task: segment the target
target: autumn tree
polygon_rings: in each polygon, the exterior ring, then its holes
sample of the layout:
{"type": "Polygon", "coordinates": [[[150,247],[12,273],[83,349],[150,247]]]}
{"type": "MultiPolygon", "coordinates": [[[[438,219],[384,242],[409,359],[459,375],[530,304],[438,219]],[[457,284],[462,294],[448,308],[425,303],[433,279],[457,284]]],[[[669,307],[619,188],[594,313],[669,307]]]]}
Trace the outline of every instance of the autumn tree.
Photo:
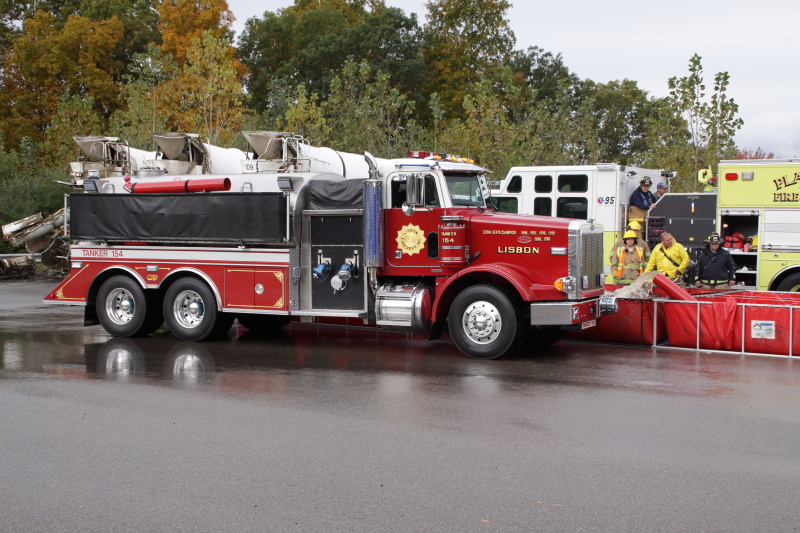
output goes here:
{"type": "Polygon", "coordinates": [[[115,58],[127,65],[132,61],[134,55],[146,53],[148,45],[161,43],[161,33],[158,28],[159,16],[156,7],[160,4],[160,0],[81,0],[78,14],[94,21],[108,20],[115,17],[122,23],[124,35],[121,48],[109,52],[117,54],[115,58]]]}
{"type": "Polygon", "coordinates": [[[40,11],[32,18],[26,19],[21,34],[3,56],[3,69],[0,75],[0,126],[6,146],[16,147],[23,137],[29,137],[36,143],[41,142],[47,129],[61,102],[72,97],[93,98],[93,112],[98,114],[102,122],[121,104],[118,80],[123,65],[108,53],[119,46],[123,35],[121,23],[116,18],[98,23],[76,15],[70,16],[62,29],[58,29],[53,15],[40,11]]]}
{"type": "Polygon", "coordinates": [[[775,152],[765,152],[761,147],[757,147],[759,148],[753,149],[743,148],[737,149],[736,153],[733,159],[740,160],[765,159],[775,159],[775,152]]]}
{"type": "Polygon", "coordinates": [[[502,65],[513,49],[515,38],[505,14],[511,5],[507,0],[431,0],[426,3],[428,11],[427,22],[424,28],[424,57],[429,77],[428,93],[438,92],[448,119],[459,116],[463,109],[463,101],[469,87],[483,79],[495,80],[499,78],[502,65]]]}
{"type": "Polygon", "coordinates": [[[21,19],[24,6],[19,2],[15,0],[0,0],[0,50],[6,49],[11,43],[17,32],[17,24],[21,19]]]}
{"type": "Polygon", "coordinates": [[[196,39],[203,39],[204,32],[210,32],[211,36],[217,39],[232,38],[230,27],[234,19],[226,0],[163,0],[157,8],[160,19],[158,26],[162,39],[162,50],[172,55],[177,64],[183,64],[187,59],[188,50],[192,47],[196,39]]]}

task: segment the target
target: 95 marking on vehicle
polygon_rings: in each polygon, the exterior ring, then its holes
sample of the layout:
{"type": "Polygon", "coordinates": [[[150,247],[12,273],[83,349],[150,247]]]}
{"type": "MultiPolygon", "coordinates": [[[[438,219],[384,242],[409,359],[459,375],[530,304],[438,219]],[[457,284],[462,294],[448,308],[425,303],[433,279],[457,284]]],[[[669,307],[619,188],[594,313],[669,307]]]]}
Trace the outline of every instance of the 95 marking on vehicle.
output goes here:
{"type": "Polygon", "coordinates": [[[581,328],[582,329],[587,329],[596,326],[596,319],[593,319],[582,323],[581,328]]]}

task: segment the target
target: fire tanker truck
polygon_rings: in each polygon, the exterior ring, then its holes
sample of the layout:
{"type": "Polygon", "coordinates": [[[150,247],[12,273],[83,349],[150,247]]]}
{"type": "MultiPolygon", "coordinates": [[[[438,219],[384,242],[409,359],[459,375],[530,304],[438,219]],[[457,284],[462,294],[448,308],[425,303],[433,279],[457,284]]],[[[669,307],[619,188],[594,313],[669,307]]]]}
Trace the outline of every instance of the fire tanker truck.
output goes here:
{"type": "MultiPolygon", "coordinates": [[[[260,172],[223,176],[120,176],[85,180],[83,193],[70,194],[72,244],[69,275],[43,301],[85,306],[84,325],[101,324],[113,337],[146,336],[164,324],[178,339],[198,341],[225,333],[236,318],[246,328],[264,331],[280,328],[294,319],[306,322],[351,319],[393,330],[425,333],[430,340],[439,337],[446,326],[457,348],[473,358],[490,359],[502,356],[519,340],[542,345],[558,340],[563,329],[592,327],[601,313],[615,311],[614,298],[603,298],[602,226],[586,221],[501,213],[486,208],[486,168],[425,153],[398,160],[377,159],[366,153],[361,160],[368,171],[319,172],[309,161],[260,172]]],[[[290,146],[288,141],[267,136],[260,141],[290,146]]],[[[337,153],[343,167],[346,155],[337,153]]]]}

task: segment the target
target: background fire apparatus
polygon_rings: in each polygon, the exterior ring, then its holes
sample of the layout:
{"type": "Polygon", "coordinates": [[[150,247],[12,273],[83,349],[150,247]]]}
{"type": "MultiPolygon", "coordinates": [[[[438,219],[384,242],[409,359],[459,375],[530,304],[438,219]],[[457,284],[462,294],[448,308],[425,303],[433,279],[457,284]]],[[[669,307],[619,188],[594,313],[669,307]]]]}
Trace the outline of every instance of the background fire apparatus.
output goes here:
{"type": "Polygon", "coordinates": [[[717,228],[724,241],[723,245],[731,251],[737,264],[737,282],[763,290],[800,292],[800,188],[800,159],[724,160],[720,162],[717,182],[719,211],[717,228]]]}
{"type": "Polygon", "coordinates": [[[639,187],[641,178],[651,177],[653,193],[657,182],[667,182],[675,175],[662,170],[620,166],[609,162],[595,165],[513,167],[499,185],[499,189],[492,192],[492,203],[502,212],[531,214],[546,216],[588,219],[602,225],[605,230],[603,237],[603,260],[607,283],[613,283],[610,269],[609,256],[615,243],[621,238],[630,219],[640,221],[651,250],[660,240],[661,233],[668,229],[689,251],[703,247],[707,236],[714,230],[716,218],[716,195],[709,193],[670,193],[661,198],[648,213],[629,205],[630,196],[639,187]]]}
{"type": "MultiPolygon", "coordinates": [[[[253,172],[223,176],[154,175],[148,171],[127,176],[86,179],[83,193],[71,194],[71,254],[69,276],[45,298],[45,302],[85,305],[85,325],[100,323],[112,336],[148,335],[164,323],[181,340],[202,340],[227,331],[236,317],[244,327],[266,331],[286,325],[294,316],[304,321],[348,318],[395,330],[425,332],[430,340],[439,336],[446,324],[457,347],[470,357],[491,359],[504,355],[518,339],[544,345],[558,339],[563,328],[592,327],[601,312],[603,227],[587,221],[504,214],[486,209],[485,169],[470,163],[438,160],[432,154],[417,153],[418,158],[383,160],[310,147],[298,139],[262,132],[251,140],[257,158],[243,163],[253,172]]],[[[614,311],[614,300],[604,300],[604,311],[614,311]]]]}

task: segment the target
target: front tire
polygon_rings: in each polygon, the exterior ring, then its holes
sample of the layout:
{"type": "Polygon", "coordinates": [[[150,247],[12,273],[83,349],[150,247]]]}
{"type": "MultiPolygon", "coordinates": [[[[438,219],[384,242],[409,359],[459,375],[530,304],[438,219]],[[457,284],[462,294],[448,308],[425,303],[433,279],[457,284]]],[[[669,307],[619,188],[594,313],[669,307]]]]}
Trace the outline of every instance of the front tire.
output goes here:
{"type": "Polygon", "coordinates": [[[154,298],[148,295],[136,281],[127,276],[121,275],[116,275],[105,281],[98,292],[95,303],[99,322],[108,333],[115,337],[130,337],[146,335],[155,331],[161,322],[161,315],[154,298]]]}
{"type": "Polygon", "coordinates": [[[164,318],[171,332],[180,339],[191,341],[200,341],[220,333],[225,325],[229,327],[232,323],[231,317],[223,314],[217,310],[216,300],[210,288],[203,282],[195,278],[185,277],[178,280],[167,290],[164,300],[164,318]]]}
{"type": "Polygon", "coordinates": [[[507,353],[517,339],[520,328],[520,320],[519,311],[505,291],[488,285],[477,285],[466,289],[456,296],[452,304],[448,318],[449,331],[454,342],[459,349],[468,356],[477,359],[495,359],[507,353]]]}

